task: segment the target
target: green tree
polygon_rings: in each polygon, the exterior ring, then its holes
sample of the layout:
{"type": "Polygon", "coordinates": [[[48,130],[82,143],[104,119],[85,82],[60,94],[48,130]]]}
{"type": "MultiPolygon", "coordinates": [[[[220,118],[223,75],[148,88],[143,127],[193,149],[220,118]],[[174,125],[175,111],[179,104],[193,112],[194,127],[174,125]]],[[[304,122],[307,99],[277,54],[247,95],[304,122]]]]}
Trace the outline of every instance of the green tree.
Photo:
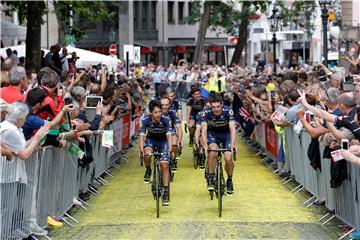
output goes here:
{"type": "MultiPolygon", "coordinates": [[[[8,8],[6,13],[10,15],[12,11],[18,11],[19,20],[21,24],[26,24],[27,28],[26,43],[26,68],[28,72],[38,71],[41,66],[41,32],[42,16],[47,13],[48,9],[44,1],[2,1],[8,8]]],[[[108,13],[106,5],[104,2],[96,1],[54,1],[55,11],[59,21],[63,33],[75,34],[77,37],[81,37],[83,33],[82,29],[78,27],[69,28],[70,10],[71,9],[78,14],[92,22],[100,21],[109,18],[111,18],[112,14],[108,13]]]]}

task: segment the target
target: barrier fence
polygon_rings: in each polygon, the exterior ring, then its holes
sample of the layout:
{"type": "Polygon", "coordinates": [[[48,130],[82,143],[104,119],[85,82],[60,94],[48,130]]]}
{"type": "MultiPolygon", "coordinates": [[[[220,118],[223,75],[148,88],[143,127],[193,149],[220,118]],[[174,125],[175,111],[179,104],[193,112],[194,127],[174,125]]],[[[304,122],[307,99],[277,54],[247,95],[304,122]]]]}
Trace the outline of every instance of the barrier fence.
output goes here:
{"type": "Polygon", "coordinates": [[[281,143],[283,143],[286,165],[291,172],[291,178],[287,179],[283,179],[284,184],[294,179],[299,185],[291,191],[295,193],[305,189],[313,196],[304,203],[307,207],[311,206],[314,202],[320,199],[326,199],[325,206],[331,211],[318,220],[325,224],[335,216],[354,229],[360,228],[360,205],[359,201],[360,185],[360,168],[354,164],[341,160],[347,170],[347,176],[340,186],[332,188],[330,183],[331,179],[332,161],[331,159],[323,157],[323,153],[324,147],[320,146],[319,150],[321,158],[321,169],[316,170],[310,165],[310,161],[307,154],[311,139],[310,135],[303,129],[299,134],[289,127],[285,128],[283,134],[277,133],[275,129],[270,127],[268,123],[261,122],[255,128],[252,138],[259,144],[261,149],[267,155],[262,161],[270,159],[275,163],[280,160],[277,157],[280,152],[281,143]]]}
{"type": "MultiPolygon", "coordinates": [[[[55,148],[50,146],[44,147],[33,153],[29,159],[23,160],[16,158],[10,161],[3,157],[0,162],[0,239],[20,239],[25,238],[33,234],[32,230],[33,223],[37,223],[42,228],[46,227],[48,216],[59,216],[66,223],[70,226],[78,221],[67,213],[73,205],[73,200],[79,196],[79,192],[83,192],[88,191],[95,195],[99,194],[97,190],[92,187],[91,183],[98,182],[104,185],[108,183],[102,176],[105,174],[112,176],[108,170],[112,167],[119,167],[116,162],[122,158],[126,158],[125,151],[133,138],[139,130],[140,122],[141,109],[137,109],[135,119],[128,113],[113,122],[107,129],[114,131],[114,146],[110,148],[103,148],[101,135],[92,136],[90,140],[92,147],[93,162],[84,166],[80,166],[77,157],[71,154],[64,148],[55,148]]],[[[79,199],[82,203],[81,207],[87,210],[87,203],[79,199]]]]}

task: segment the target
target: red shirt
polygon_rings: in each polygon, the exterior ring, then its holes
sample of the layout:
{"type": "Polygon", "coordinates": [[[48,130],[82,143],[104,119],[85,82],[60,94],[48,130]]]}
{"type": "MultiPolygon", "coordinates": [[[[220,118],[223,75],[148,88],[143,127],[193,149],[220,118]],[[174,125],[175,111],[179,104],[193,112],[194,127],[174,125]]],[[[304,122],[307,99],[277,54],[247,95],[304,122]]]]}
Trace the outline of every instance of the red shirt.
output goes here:
{"type": "Polygon", "coordinates": [[[0,98],[4,99],[8,104],[10,104],[17,101],[23,101],[23,95],[22,95],[18,86],[10,86],[6,87],[0,88],[0,98]]]}

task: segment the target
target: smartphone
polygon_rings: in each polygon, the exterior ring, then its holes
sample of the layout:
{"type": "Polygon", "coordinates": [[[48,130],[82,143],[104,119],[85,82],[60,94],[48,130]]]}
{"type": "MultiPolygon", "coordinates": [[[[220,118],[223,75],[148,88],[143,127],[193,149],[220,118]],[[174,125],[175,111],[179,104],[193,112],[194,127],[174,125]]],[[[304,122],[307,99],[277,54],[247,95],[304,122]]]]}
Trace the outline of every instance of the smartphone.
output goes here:
{"type": "Polygon", "coordinates": [[[85,103],[86,101],[86,108],[96,108],[99,102],[102,103],[103,99],[101,96],[86,96],[85,103]]]}
{"type": "Polygon", "coordinates": [[[349,140],[347,139],[342,139],[341,142],[341,148],[344,150],[348,150],[349,148],[349,140]]]}
{"type": "Polygon", "coordinates": [[[315,118],[313,113],[310,113],[309,116],[309,123],[311,124],[315,123],[315,118]]]}
{"type": "Polygon", "coordinates": [[[275,99],[276,95],[276,92],[275,91],[271,91],[270,94],[272,99],[275,99]]]}

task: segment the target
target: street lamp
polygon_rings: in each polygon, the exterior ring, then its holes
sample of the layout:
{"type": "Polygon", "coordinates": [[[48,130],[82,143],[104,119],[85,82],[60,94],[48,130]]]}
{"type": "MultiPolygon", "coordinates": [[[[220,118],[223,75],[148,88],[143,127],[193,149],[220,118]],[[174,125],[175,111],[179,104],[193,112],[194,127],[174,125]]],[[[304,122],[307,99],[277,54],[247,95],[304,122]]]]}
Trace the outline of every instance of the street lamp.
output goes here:
{"type": "Polygon", "coordinates": [[[330,5],[331,3],[331,2],[327,0],[323,0],[319,2],[322,11],[321,18],[322,16],[323,34],[323,43],[324,65],[327,66],[328,64],[328,42],[327,33],[328,15],[329,17],[328,12],[327,5],[330,5]]]}
{"type": "Polygon", "coordinates": [[[278,11],[275,6],[272,11],[272,14],[268,19],[270,23],[270,31],[273,32],[273,36],[272,40],[273,46],[273,51],[274,67],[273,65],[274,70],[272,71],[276,72],[276,43],[277,39],[276,37],[276,33],[279,29],[280,21],[281,18],[279,14],[277,13],[278,11]]]}

